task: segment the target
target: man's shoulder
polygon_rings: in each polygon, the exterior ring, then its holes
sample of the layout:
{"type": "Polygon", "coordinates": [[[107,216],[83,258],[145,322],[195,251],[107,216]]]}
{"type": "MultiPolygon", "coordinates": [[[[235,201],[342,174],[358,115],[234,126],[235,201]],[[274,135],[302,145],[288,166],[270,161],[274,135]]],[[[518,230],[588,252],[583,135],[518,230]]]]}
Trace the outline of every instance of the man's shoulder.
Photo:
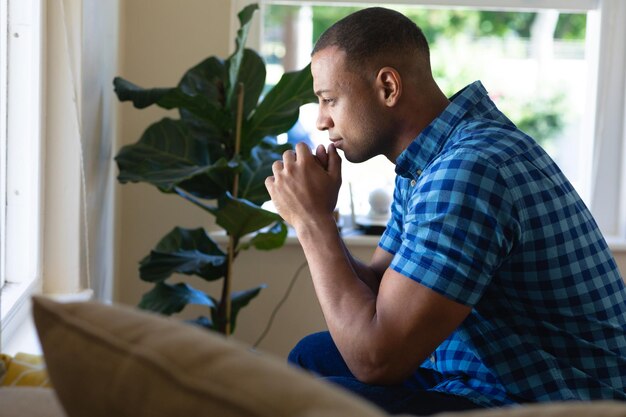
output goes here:
{"type": "Polygon", "coordinates": [[[446,159],[453,158],[471,159],[476,158],[492,165],[498,166],[513,158],[520,156],[532,154],[542,156],[545,152],[534,139],[515,127],[515,125],[487,119],[472,119],[459,124],[450,137],[439,156],[446,159]]]}

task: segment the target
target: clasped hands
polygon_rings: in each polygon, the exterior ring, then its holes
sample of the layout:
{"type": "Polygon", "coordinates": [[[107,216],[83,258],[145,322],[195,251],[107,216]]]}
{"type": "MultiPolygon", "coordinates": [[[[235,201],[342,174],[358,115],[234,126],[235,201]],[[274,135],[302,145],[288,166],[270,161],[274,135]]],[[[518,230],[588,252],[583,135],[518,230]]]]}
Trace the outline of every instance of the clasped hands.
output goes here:
{"type": "Polygon", "coordinates": [[[330,144],[327,152],[323,145],[318,146],[314,155],[306,144],[298,143],[293,151],[289,150],[283,153],[283,160],[274,162],[272,166],[273,176],[269,176],[265,181],[265,185],[278,212],[286,222],[290,224],[297,230],[302,224],[331,216],[337,204],[338,193],[341,183],[341,159],[334,145],[330,144]]]}

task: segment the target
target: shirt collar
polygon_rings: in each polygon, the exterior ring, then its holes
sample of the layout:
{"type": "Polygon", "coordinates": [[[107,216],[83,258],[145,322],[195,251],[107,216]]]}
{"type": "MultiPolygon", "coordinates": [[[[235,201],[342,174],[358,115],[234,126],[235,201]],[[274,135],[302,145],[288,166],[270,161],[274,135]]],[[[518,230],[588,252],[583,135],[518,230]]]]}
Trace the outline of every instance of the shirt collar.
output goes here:
{"type": "Polygon", "coordinates": [[[450,98],[450,102],[446,109],[425,128],[416,138],[397,158],[395,171],[398,175],[409,178],[418,178],[423,169],[440,151],[453,130],[466,113],[487,96],[487,92],[480,81],[475,81],[458,92],[450,98]]]}

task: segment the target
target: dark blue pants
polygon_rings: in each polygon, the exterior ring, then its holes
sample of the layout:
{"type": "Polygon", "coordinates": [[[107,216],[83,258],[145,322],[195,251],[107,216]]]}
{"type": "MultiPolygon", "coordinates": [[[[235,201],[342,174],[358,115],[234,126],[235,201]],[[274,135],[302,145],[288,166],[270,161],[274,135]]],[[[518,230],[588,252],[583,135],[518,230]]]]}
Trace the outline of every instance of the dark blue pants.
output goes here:
{"type": "Polygon", "coordinates": [[[392,414],[403,413],[418,415],[429,415],[444,411],[457,411],[482,408],[463,397],[427,390],[442,380],[441,374],[428,369],[421,368],[411,377],[399,385],[388,386],[364,384],[355,378],[347,366],[328,332],[320,332],[308,336],[302,339],[290,353],[288,360],[291,364],[310,371],[318,375],[323,379],[339,385],[372,402],[392,414]]]}

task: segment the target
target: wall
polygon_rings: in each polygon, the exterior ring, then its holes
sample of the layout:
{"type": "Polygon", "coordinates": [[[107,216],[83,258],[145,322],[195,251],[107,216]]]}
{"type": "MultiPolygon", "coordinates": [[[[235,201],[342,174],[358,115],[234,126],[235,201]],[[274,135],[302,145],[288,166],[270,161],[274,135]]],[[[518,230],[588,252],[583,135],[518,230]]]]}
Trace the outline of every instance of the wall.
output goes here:
{"type": "MultiPolygon", "coordinates": [[[[231,18],[230,2],[226,0],[134,0],[122,2],[122,28],[120,76],[144,87],[167,87],[176,85],[186,70],[210,55],[227,57],[231,46],[230,26],[231,18]]],[[[175,226],[189,227],[212,226],[212,217],[176,196],[162,194],[153,187],[143,184],[116,184],[119,195],[118,212],[118,258],[115,288],[115,299],[130,304],[136,304],[149,285],[143,286],[138,277],[138,262],[152,249],[159,239],[175,226]]],[[[156,107],[137,111],[128,103],[118,104],[120,110],[119,147],[136,142],[149,125],[169,113],[156,107]]],[[[178,117],[172,112],[170,117],[178,117]]]]}
{"type": "MultiPolygon", "coordinates": [[[[268,285],[239,315],[235,337],[253,345],[263,332],[274,310],[283,298],[298,269],[305,261],[302,250],[297,242],[291,242],[279,250],[268,252],[249,251],[243,254],[237,261],[235,268],[235,284],[239,289],[250,288],[264,282],[268,285]]],[[[298,275],[289,295],[278,311],[269,332],[258,348],[285,358],[291,349],[300,339],[308,334],[327,329],[314,290],[308,269],[306,265],[298,275]]],[[[348,244],[351,251],[358,259],[369,260],[374,250],[374,244],[362,245],[348,244]]]]}
{"type": "Polygon", "coordinates": [[[619,249],[621,250],[616,250],[614,251],[614,255],[618,265],[620,271],[623,278],[626,280],[626,247],[623,247],[619,249]]]}

